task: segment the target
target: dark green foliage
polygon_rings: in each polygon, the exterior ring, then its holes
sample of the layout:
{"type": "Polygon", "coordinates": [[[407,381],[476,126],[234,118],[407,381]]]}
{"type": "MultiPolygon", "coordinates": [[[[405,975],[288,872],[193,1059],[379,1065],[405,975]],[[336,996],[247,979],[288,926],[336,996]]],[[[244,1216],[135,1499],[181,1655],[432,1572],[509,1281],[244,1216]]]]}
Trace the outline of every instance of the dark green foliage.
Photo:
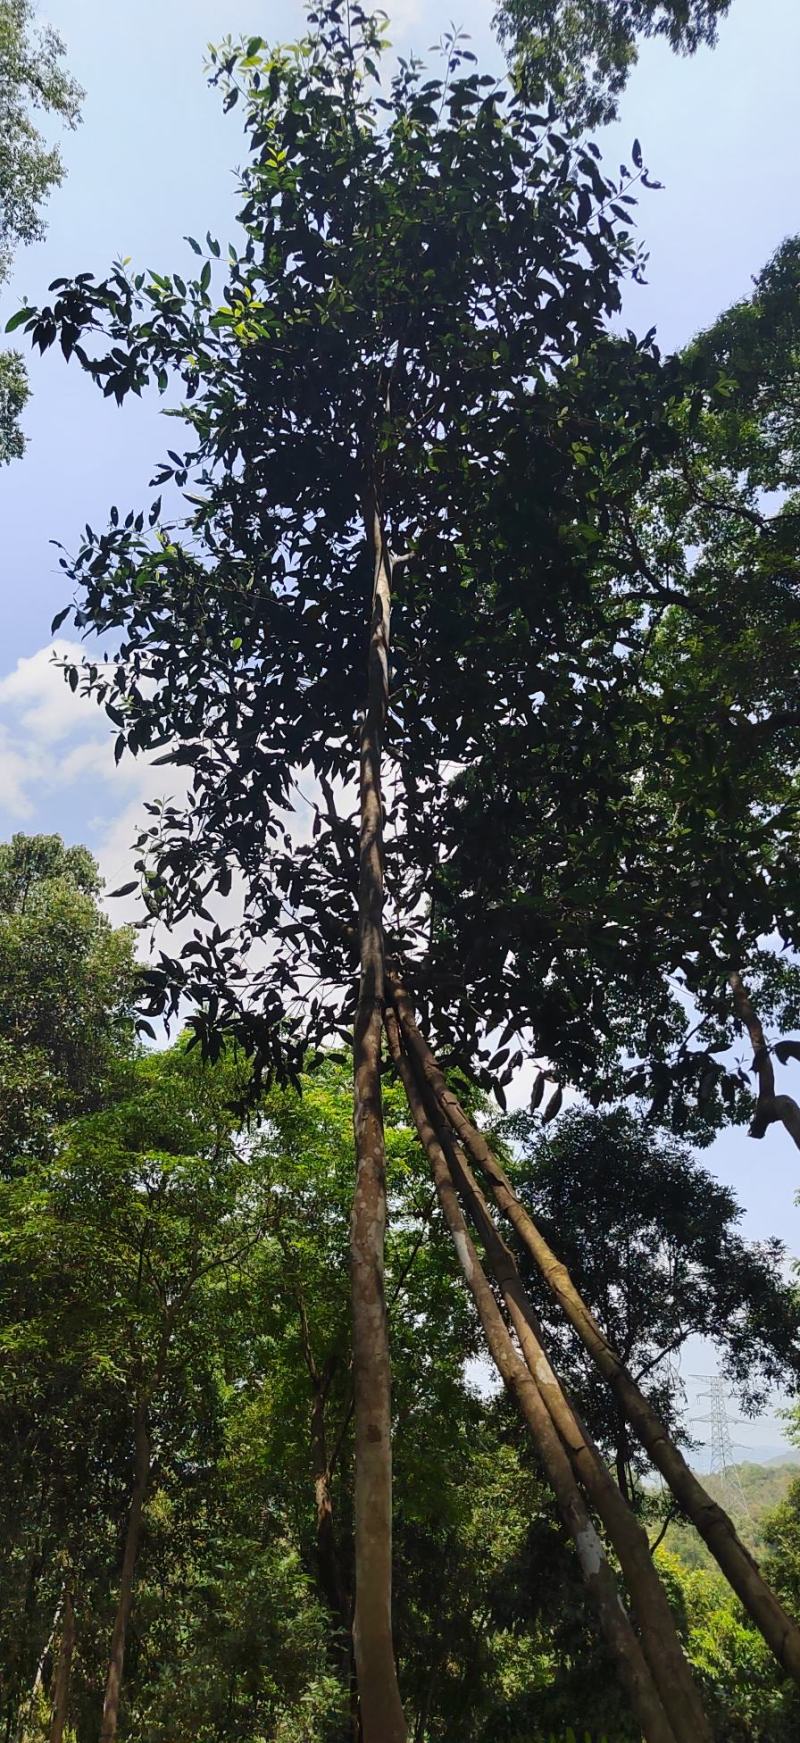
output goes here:
{"type": "MultiPolygon", "coordinates": [[[[774,1542],[773,1520],[798,1478],[797,1464],[773,1460],[765,1466],[742,1459],[734,1466],[732,1477],[716,1474],[704,1475],[703,1482],[709,1493],[723,1504],[734,1518],[738,1532],[761,1565],[765,1561],[766,1545],[774,1542]],[[738,1498],[740,1493],[744,1500],[744,1507],[738,1498]]],[[[691,1524],[677,1520],[670,1524],[664,1541],[667,1547],[688,1569],[704,1568],[713,1572],[714,1564],[705,1544],[691,1524]]],[[[784,1591],[783,1598],[789,1597],[789,1609],[796,1610],[796,1602],[784,1591]]]]}
{"type": "Polygon", "coordinates": [[[193,937],[147,973],[153,1011],[190,999],[196,1035],[211,1056],[233,1031],[260,1073],[296,1076],[304,1050],[352,1017],[356,859],[350,811],[370,580],[362,518],[365,491],[376,490],[396,563],[391,712],[386,735],[388,950],[401,957],[424,1015],[451,1057],[500,1093],[526,1055],[601,1101],[646,1095],[653,1118],[701,1141],[752,1112],[748,1054],[738,1050],[727,976],[741,970],[769,1022],[785,1020],[800,1003],[790,951],[800,935],[797,856],[797,518],[791,495],[763,499],[763,485],[792,487],[789,429],[796,396],[796,250],[787,244],[746,307],[665,363],[650,342],[608,337],[623,271],[637,269],[621,189],[603,177],[592,148],[571,147],[516,97],[476,75],[454,39],[443,81],[404,66],[383,99],[370,70],[381,45],[374,24],[331,6],[298,50],[269,52],[260,41],[219,51],[216,74],[230,104],[242,101],[252,150],[243,178],[242,239],[223,262],[214,238],[197,280],[126,274],[57,283],[54,306],[24,316],[40,347],[59,339],[109,394],[182,380],[189,444],[170,451],[157,476],[185,491],[185,521],[161,525],[159,500],[86,536],[64,569],[77,584],[76,626],[120,639],[113,673],[89,660],[68,676],[100,696],[118,730],[116,753],[153,751],[192,770],[189,804],[154,807],[137,862],[146,910],[169,922],[194,918],[193,937]],[[236,875],[243,918],[214,921],[236,875]]]}
{"type": "MultiPolygon", "coordinates": [[[[674,1362],[689,1335],[701,1334],[717,1345],[723,1370],[746,1410],[756,1414],[775,1385],[796,1387],[800,1366],[800,1306],[795,1288],[781,1279],[786,1250],[780,1241],[746,1242],[736,1230],[742,1212],[732,1192],[699,1166],[684,1145],[649,1132],[625,1112],[585,1114],[575,1110],[564,1116],[554,1137],[538,1133],[532,1116],[511,1117],[506,1128],[524,1151],[514,1165],[517,1186],[615,1347],[680,1436],[686,1438],[683,1388],[674,1362]]],[[[522,1257],[521,1263],[560,1365],[568,1371],[597,1439],[616,1463],[623,1482],[634,1449],[604,1385],[582,1365],[549,1296],[522,1257]]]]}
{"type": "Polygon", "coordinates": [[[751,1048],[739,1046],[727,977],[738,964],[770,1031],[797,1024],[798,980],[792,952],[800,935],[800,886],[795,848],[800,732],[796,680],[800,627],[797,556],[796,455],[798,275],[796,245],[787,243],[757,285],[755,295],[695,342],[684,357],[686,397],[671,413],[675,446],[630,495],[609,506],[607,532],[596,548],[599,574],[614,580],[617,608],[614,648],[601,638],[572,652],[573,670],[580,664],[580,693],[555,663],[543,680],[547,698],[512,722],[487,723],[479,750],[449,787],[438,827],[446,846],[435,898],[440,937],[432,947],[433,964],[458,963],[476,1006],[501,1033],[501,1078],[514,1072],[516,1051],[531,1032],[537,1054],[599,1102],[628,1092],[648,1096],[652,1116],[703,1142],[726,1120],[749,1117],[751,1048]],[[619,578],[632,568],[626,602],[619,578]]]}
{"type": "Polygon", "coordinates": [[[715,43],[718,23],[728,11],[732,0],[502,0],[495,19],[501,36],[514,59],[517,77],[537,102],[551,100],[560,115],[570,123],[594,127],[615,117],[618,101],[637,58],[637,40],[643,37],[664,37],[676,52],[692,54],[702,44],[715,43]]]}

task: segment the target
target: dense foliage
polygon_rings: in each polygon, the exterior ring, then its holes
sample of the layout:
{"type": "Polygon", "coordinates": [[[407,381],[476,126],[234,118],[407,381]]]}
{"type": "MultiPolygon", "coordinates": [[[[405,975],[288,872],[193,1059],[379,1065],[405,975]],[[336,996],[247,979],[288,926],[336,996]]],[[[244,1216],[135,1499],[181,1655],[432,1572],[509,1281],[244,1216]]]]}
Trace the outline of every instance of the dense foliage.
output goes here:
{"type": "MultiPolygon", "coordinates": [[[[504,1127],[522,1151],[513,1165],[517,1185],[628,1367],[658,1400],[663,1417],[680,1423],[685,1400],[675,1358],[690,1334],[706,1336],[719,1349],[725,1377],[747,1411],[757,1413],[775,1385],[797,1389],[799,1355],[797,1290],[783,1279],[788,1254],[779,1240],[748,1244],[736,1230],[741,1212],[734,1195],[696,1162],[684,1144],[656,1136],[622,1112],[595,1115],[574,1111],[565,1115],[550,1138],[529,1113],[509,1117],[504,1127]]],[[[622,1486],[630,1483],[629,1461],[637,1456],[625,1423],[603,1386],[578,1368],[575,1380],[594,1433],[616,1464],[622,1486]]],[[[576,1360],[570,1337],[530,1264],[523,1269],[563,1370],[570,1374],[576,1360]]]]}
{"type": "MultiPolygon", "coordinates": [[[[151,1451],[129,1626],[120,1723],[131,1743],[166,1739],[336,1743],[351,1734],[348,1618],[352,1597],[352,1392],[347,1257],[351,1176],[351,1089],[345,1063],[323,1057],[296,1093],[274,1087],[245,1122],[237,1111],[247,1062],[232,1055],[211,1068],[183,1043],[133,1060],[127,1047],[115,1071],[98,1072],[90,1111],[68,1098],[54,1126],[47,1070],[30,1068],[31,1098],[43,1097],[43,1125],[29,1119],[25,1152],[9,1153],[2,1202],[0,1419],[7,1462],[0,1521],[1,1723],[31,1743],[48,1727],[65,1637],[65,1593],[75,1614],[68,1677],[69,1734],[86,1743],[96,1736],[119,1587],[134,1468],[136,1416],[144,1409],[151,1451]]],[[[397,1424],[396,1621],[401,1684],[417,1738],[518,1743],[574,1733],[634,1739],[613,1667],[598,1646],[573,1553],[512,1413],[490,1385],[474,1314],[453,1282],[454,1260],[398,1085],[385,1084],[391,1225],[387,1262],[397,1424]]],[[[650,1143],[623,1118],[572,1113],[549,1140],[515,1122],[520,1186],[552,1220],[595,1305],[616,1331],[619,1312],[635,1362],[703,1325],[738,1372],[762,1362],[772,1378],[786,1359],[793,1301],[762,1253],[735,1236],[736,1205],[676,1144],[650,1143]]],[[[767,1653],[717,1575],[662,1563],[685,1637],[718,1711],[720,1740],[790,1736],[791,1705],[767,1653]]],[[[89,855],[51,838],[18,838],[1,854],[4,909],[51,922],[67,893],[82,901],[104,949],[118,943],[97,910],[97,874],[89,855]]],[[[573,1357],[569,1378],[611,1458],[617,1425],[602,1418],[592,1372],[573,1357]]],[[[99,1012],[75,998],[74,1058],[89,1058],[99,1012]]],[[[41,956],[31,949],[14,970],[18,1009],[40,984],[41,956]]],[[[794,1528],[786,1508],[768,1539],[788,1546],[794,1528]]]]}
{"type": "Polygon", "coordinates": [[[12,1172],[22,1157],[42,1159],[51,1153],[54,1129],[66,1119],[101,1104],[111,1081],[123,1068],[132,1043],[133,944],[130,930],[113,930],[98,908],[99,878],[90,853],[79,847],[65,848],[58,836],[18,837],[0,847],[0,982],[3,992],[0,1008],[0,1173],[12,1172]]]}

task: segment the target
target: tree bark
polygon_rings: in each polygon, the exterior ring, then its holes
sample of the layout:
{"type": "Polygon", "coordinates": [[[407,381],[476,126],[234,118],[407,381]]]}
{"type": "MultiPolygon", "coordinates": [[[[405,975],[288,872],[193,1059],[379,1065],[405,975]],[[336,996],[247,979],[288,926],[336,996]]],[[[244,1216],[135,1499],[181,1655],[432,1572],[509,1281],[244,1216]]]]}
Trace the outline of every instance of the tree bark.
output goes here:
{"type": "Polygon", "coordinates": [[[762,1139],[771,1123],[781,1122],[795,1143],[800,1149],[800,1106],[793,1097],[776,1093],[773,1063],[760,1020],[739,972],[734,970],[729,974],[735,1013],[746,1029],[753,1048],[753,1068],[757,1074],[758,1090],[755,1116],[750,1129],[750,1135],[762,1139]]]}
{"type": "Polygon", "coordinates": [[[513,1254],[497,1230],[491,1212],[460,1147],[451,1138],[452,1150],[448,1152],[453,1178],[482,1241],[489,1265],[500,1289],[527,1365],[536,1382],[576,1475],[604,1526],[621,1565],[641,1634],[643,1650],[678,1743],[712,1743],[712,1733],[678,1637],[674,1619],[651,1555],[648,1537],[613,1478],[564,1391],[545,1353],[540,1325],[522,1284],[513,1254]]]}
{"type": "Polygon", "coordinates": [[[429,1159],[441,1208],[451,1234],[466,1282],[476,1307],[492,1358],[526,1423],[544,1471],[555,1494],[561,1516],[574,1541],[584,1581],[596,1605],[599,1621],[635,1714],[642,1727],[646,1743],[678,1743],[620,1597],[614,1576],[575,1480],[566,1452],[543,1401],[537,1380],[517,1354],[468,1231],[459,1203],[446,1152],[432,1125],[410,1061],[402,1052],[395,1013],[387,1010],[386,1023],[391,1055],[399,1070],[417,1132],[429,1159]]]}
{"type": "Polygon", "coordinates": [[[503,1169],[479,1129],[473,1125],[448,1087],[434,1055],[417,1027],[408,994],[394,976],[389,985],[407,1045],[455,1133],[489,1185],[494,1201],[509,1219],[593,1361],[608,1382],[634,1432],[707,1545],[780,1664],[800,1685],[800,1628],[785,1611],[741,1541],[729,1516],[705,1491],[673,1441],[655,1409],[640,1390],[575,1287],[566,1267],[558,1260],[515,1193],[503,1169]]]}
{"type": "Polygon", "coordinates": [[[49,1743],[62,1743],[68,1716],[72,1666],[76,1628],[72,1577],[68,1575],[64,1588],[62,1614],[62,1631],[54,1683],[50,1733],[49,1743]]]}
{"type": "Polygon", "coordinates": [[[361,733],[359,895],[360,986],[354,1033],[354,1114],[356,1181],[350,1228],[355,1410],[355,1612],[353,1633],[364,1743],[405,1743],[407,1733],[396,1675],[391,1618],[392,1503],[390,1367],[384,1287],[384,1241],[386,1217],[385,1157],[381,1089],[381,1060],[384,985],[383,898],[384,879],[381,744],[388,703],[388,669],[391,596],[391,562],[374,496],[366,505],[365,526],[374,564],[367,703],[361,733]]]}
{"type": "Polygon", "coordinates": [[[151,1448],[144,1404],[138,1404],[135,1421],[135,1451],[133,1484],[126,1531],[119,1595],[111,1645],[100,1732],[100,1743],[116,1743],[127,1631],[131,1611],[136,1567],[141,1542],[143,1509],[150,1474],[151,1448]]]}

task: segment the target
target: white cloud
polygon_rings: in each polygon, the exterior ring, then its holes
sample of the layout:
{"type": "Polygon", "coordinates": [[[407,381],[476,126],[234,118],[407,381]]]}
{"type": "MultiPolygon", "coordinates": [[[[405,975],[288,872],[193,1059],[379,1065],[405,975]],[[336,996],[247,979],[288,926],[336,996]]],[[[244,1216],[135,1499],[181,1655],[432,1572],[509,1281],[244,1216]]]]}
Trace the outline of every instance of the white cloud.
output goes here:
{"type": "Polygon", "coordinates": [[[59,639],[37,650],[32,656],[20,658],[12,672],[0,680],[0,708],[13,711],[17,724],[34,742],[52,744],[99,726],[107,733],[108,727],[93,700],[71,691],[58,662],[67,659],[80,661],[86,653],[80,645],[64,639],[59,639]]]}
{"type": "Polygon", "coordinates": [[[12,818],[30,818],[55,795],[90,784],[96,795],[98,780],[113,785],[121,796],[145,790],[145,796],[152,796],[149,774],[144,774],[147,764],[127,757],[117,766],[113,752],[116,732],[95,700],[69,688],[60,662],[66,659],[81,661],[86,653],[80,645],[59,639],[18,660],[16,667],[0,680],[0,748],[3,757],[0,772],[0,811],[6,810],[12,818]]]}
{"type": "MultiPolygon", "coordinates": [[[[145,758],[124,757],[118,765],[114,758],[115,731],[95,701],[69,689],[59,661],[85,658],[83,647],[61,638],[20,659],[12,671],[0,679],[0,828],[20,825],[45,832],[56,829],[75,841],[86,841],[95,851],[108,889],[131,880],[133,859],[132,844],[142,824],[144,801],[165,797],[182,798],[186,791],[186,770],[154,766],[145,758]]],[[[109,914],[117,925],[134,917],[136,906],[134,899],[109,904],[109,914]]]]}
{"type": "Polygon", "coordinates": [[[113,763],[108,722],[92,700],[70,691],[58,661],[83,655],[80,646],[60,639],[19,660],[12,671],[0,679],[0,747],[3,756],[0,771],[0,808],[13,822],[35,818],[41,799],[77,781],[90,767],[96,776],[113,763]]]}
{"type": "Polygon", "coordinates": [[[0,810],[6,810],[12,819],[23,819],[32,815],[33,806],[27,790],[32,774],[32,760],[30,754],[26,755],[17,747],[12,736],[4,725],[0,724],[0,810]]]}
{"type": "MultiPolygon", "coordinates": [[[[58,660],[85,658],[82,646],[60,639],[19,660],[12,671],[0,678],[0,836],[21,825],[30,831],[59,832],[67,839],[89,844],[97,859],[107,892],[134,880],[134,843],[146,819],[144,804],[165,799],[180,803],[186,798],[191,771],[125,754],[117,765],[114,756],[115,730],[95,701],[69,689],[58,660]]],[[[141,918],[142,908],[137,893],[103,903],[114,926],[141,918]]],[[[230,896],[211,903],[221,923],[235,923],[241,917],[243,894],[241,881],[235,878],[230,896]]],[[[167,943],[162,927],[139,935],[142,954],[167,943]]],[[[310,832],[311,816],[303,806],[298,823],[303,834],[310,832]]],[[[192,929],[189,923],[171,937],[173,948],[192,929]]]]}

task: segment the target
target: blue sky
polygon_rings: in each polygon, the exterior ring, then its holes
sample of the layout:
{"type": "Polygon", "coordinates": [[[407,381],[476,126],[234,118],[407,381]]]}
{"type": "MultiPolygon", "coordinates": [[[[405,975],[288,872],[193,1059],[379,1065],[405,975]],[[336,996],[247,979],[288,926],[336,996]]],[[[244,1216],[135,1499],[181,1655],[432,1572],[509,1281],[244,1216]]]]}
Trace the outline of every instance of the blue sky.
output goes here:
{"type": "MultiPolygon", "coordinates": [[[[112,885],[124,880],[131,840],[144,798],[164,791],[164,773],[113,763],[110,738],[96,709],[71,697],[51,664],[49,624],[65,599],[53,538],[70,545],[82,523],[103,524],[110,504],[139,507],[156,460],[169,440],[156,402],[128,402],[122,410],[102,400],[75,368],[53,353],[30,364],[34,397],[25,422],[31,445],[24,460],[0,475],[0,838],[15,829],[52,829],[93,846],[112,885]]],[[[85,270],[101,271],[120,254],[143,267],[180,270],[193,259],[182,236],[233,233],[236,165],[243,153],[237,110],[225,118],[203,75],[206,44],[231,33],[292,40],[302,29],[302,10],[293,0],[138,0],[127,6],[99,0],[50,0],[41,11],[67,39],[70,67],[86,91],[83,125],[63,142],[68,179],[51,201],[47,240],[22,254],[0,310],[4,320],[24,299],[43,300],[50,278],[85,270]]],[[[800,34],[799,0],[734,0],[717,48],[683,61],[658,44],[646,44],[624,100],[621,122],[600,140],[612,164],[629,157],[635,135],[664,191],[644,195],[637,218],[650,252],[649,283],[629,290],[625,318],[639,332],[654,324],[665,349],[679,345],[740,295],[785,235],[800,230],[800,106],[797,101],[800,34]]],[[[746,1232],[756,1238],[776,1231],[800,1255],[800,1213],[793,1203],[800,1170],[786,1135],[774,1129],[760,1145],[737,1133],[725,1135],[705,1157],[744,1203],[746,1232]]],[[[425,52],[455,16],[484,62],[501,64],[491,33],[492,0],[388,0],[392,39],[399,53],[425,52]]],[[[772,1424],[736,1427],[735,1438],[755,1444],[776,1440],[772,1424]]],[[[687,1373],[709,1365],[709,1352],[698,1349],[683,1362],[687,1373]]]]}

